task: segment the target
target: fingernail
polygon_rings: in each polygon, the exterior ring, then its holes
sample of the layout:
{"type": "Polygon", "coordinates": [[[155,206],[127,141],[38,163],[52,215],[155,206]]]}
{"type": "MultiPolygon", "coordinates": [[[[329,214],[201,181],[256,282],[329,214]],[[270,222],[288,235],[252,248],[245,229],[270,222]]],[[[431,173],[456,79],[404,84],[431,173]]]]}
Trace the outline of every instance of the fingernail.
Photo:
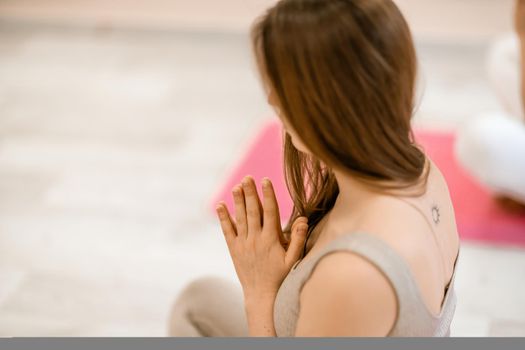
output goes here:
{"type": "Polygon", "coordinates": [[[248,194],[253,194],[253,180],[252,180],[248,178],[244,183],[243,181],[243,190],[248,194]]]}
{"type": "Polygon", "coordinates": [[[270,187],[270,180],[268,178],[264,178],[262,182],[263,187],[268,188],[270,187]]]}

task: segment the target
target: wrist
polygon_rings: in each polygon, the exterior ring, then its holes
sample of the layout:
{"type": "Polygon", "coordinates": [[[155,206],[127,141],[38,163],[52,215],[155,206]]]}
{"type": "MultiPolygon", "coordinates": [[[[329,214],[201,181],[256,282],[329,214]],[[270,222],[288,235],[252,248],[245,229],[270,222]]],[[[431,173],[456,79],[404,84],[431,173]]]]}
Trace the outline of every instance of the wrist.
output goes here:
{"type": "Polygon", "coordinates": [[[271,294],[247,294],[245,297],[245,309],[249,331],[250,336],[276,336],[275,331],[273,318],[275,295],[271,294]]]}
{"type": "Polygon", "coordinates": [[[245,305],[247,309],[249,308],[258,307],[258,308],[267,306],[271,305],[273,307],[276,297],[277,293],[271,292],[264,293],[258,292],[249,292],[244,294],[244,299],[245,305]]]}

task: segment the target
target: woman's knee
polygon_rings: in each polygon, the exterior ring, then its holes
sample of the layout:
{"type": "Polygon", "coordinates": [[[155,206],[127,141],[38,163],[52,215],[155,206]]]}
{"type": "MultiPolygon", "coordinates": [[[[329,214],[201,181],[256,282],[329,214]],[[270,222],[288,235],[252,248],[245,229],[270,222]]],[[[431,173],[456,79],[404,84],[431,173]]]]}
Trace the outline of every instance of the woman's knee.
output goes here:
{"type": "Polygon", "coordinates": [[[205,276],[199,278],[192,281],[183,288],[179,295],[177,299],[178,302],[193,301],[200,301],[209,298],[211,292],[212,292],[218,288],[222,288],[229,283],[223,279],[219,277],[213,276],[205,276]]]}
{"type": "Polygon", "coordinates": [[[206,307],[206,302],[210,297],[210,293],[216,288],[220,287],[222,282],[219,278],[210,276],[205,276],[192,281],[183,288],[176,298],[171,308],[169,317],[168,328],[168,332],[170,336],[179,336],[183,335],[188,336],[199,336],[197,327],[191,324],[193,322],[192,315],[199,312],[198,310],[206,307]]]}
{"type": "Polygon", "coordinates": [[[171,336],[203,336],[203,333],[220,333],[224,332],[221,328],[223,323],[229,312],[235,314],[235,312],[240,313],[237,318],[242,317],[243,296],[241,290],[231,280],[213,276],[206,276],[194,280],[184,287],[175,300],[171,309],[169,318],[168,331],[171,336]]]}

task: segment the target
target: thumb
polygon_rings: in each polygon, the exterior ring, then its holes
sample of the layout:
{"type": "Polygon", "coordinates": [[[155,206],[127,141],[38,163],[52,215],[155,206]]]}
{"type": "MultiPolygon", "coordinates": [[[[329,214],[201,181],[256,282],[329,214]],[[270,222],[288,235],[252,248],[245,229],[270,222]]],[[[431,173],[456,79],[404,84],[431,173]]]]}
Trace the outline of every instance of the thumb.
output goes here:
{"type": "Polygon", "coordinates": [[[285,260],[287,265],[291,266],[300,258],[306,239],[308,229],[308,225],[302,221],[294,227],[291,233],[291,238],[288,249],[287,248],[285,260]]]}

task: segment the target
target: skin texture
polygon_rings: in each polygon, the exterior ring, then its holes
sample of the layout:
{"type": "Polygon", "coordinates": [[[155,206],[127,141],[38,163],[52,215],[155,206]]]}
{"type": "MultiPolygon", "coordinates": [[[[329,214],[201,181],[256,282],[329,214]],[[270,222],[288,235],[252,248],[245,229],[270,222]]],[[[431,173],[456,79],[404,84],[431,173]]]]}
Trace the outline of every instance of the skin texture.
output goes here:
{"type": "Polygon", "coordinates": [[[275,336],[275,331],[273,323],[273,304],[280,285],[295,262],[299,259],[305,239],[307,228],[306,218],[299,217],[294,223],[290,242],[286,242],[287,250],[282,243],[284,237],[280,225],[279,211],[272,184],[268,179],[264,179],[262,184],[263,192],[263,200],[261,204],[256,188],[256,184],[251,177],[245,177],[241,184],[234,187],[233,192],[235,207],[235,220],[232,219],[224,203],[220,203],[217,207],[217,213],[220,220],[221,226],[236,272],[243,288],[248,323],[251,336],[275,336]]]}
{"type": "Polygon", "coordinates": [[[360,257],[347,252],[338,252],[330,255],[322,260],[317,267],[314,275],[305,287],[301,296],[301,315],[298,321],[296,332],[296,336],[317,337],[327,337],[346,336],[350,337],[363,336],[374,336],[381,337],[388,333],[395,321],[396,311],[396,301],[393,289],[380,271],[360,257]]]}

